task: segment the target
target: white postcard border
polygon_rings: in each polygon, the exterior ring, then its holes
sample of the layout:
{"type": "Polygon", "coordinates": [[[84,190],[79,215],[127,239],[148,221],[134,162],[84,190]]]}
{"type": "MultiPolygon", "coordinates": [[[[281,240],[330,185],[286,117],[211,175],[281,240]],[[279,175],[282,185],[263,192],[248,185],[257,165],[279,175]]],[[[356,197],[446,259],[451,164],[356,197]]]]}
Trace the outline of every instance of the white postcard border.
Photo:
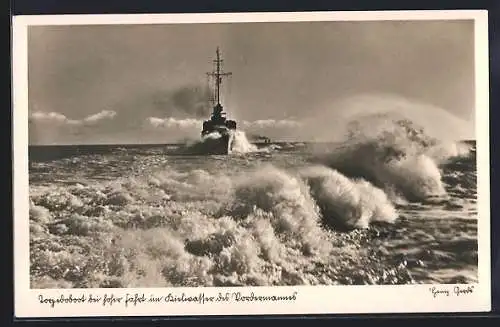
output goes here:
{"type": "Polygon", "coordinates": [[[489,311],[491,306],[489,154],[489,108],[488,27],[487,10],[453,10],[447,11],[311,12],[307,13],[236,13],[214,14],[138,14],[116,15],[63,15],[13,16],[13,92],[14,240],[14,264],[15,316],[19,318],[25,317],[98,316],[149,316],[267,314],[401,313],[408,312],[472,312],[489,311]],[[479,283],[466,285],[351,286],[246,287],[226,288],[180,288],[35,290],[29,288],[29,222],[28,133],[27,26],[34,25],[147,24],[266,22],[410,20],[455,20],[459,19],[475,20],[476,111],[478,198],[478,273],[479,283]],[[140,294],[162,296],[170,294],[199,297],[202,292],[205,299],[214,296],[229,294],[230,300],[226,302],[208,302],[204,304],[188,302],[176,303],[144,303],[124,305],[115,303],[111,307],[87,303],[73,304],[58,303],[53,307],[39,302],[39,294],[44,297],[77,296],[102,296],[112,293],[116,296],[140,294]],[[273,302],[254,302],[236,301],[233,294],[238,292],[249,296],[253,292],[254,296],[293,296],[292,300],[273,302]],[[450,290],[452,297],[433,298],[431,287],[450,290]],[[474,291],[468,295],[453,296],[455,286],[465,290],[469,286],[474,286],[474,291]]]}

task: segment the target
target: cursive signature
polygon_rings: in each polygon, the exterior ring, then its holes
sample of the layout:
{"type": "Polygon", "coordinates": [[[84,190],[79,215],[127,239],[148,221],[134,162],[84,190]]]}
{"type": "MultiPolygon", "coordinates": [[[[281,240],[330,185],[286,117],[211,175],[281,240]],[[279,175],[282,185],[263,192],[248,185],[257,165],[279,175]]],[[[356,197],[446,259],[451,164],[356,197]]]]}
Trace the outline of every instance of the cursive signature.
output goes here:
{"type": "Polygon", "coordinates": [[[440,289],[436,287],[432,287],[429,289],[433,296],[433,298],[435,298],[439,296],[450,296],[450,291],[447,289],[446,288],[440,289]]]}
{"type": "Polygon", "coordinates": [[[468,285],[470,286],[464,286],[444,287],[433,287],[429,288],[429,290],[434,298],[441,297],[446,296],[444,297],[455,296],[462,296],[472,294],[474,290],[474,286],[468,285]]]}
{"type": "Polygon", "coordinates": [[[456,296],[460,296],[465,295],[472,294],[474,290],[474,286],[470,285],[472,286],[467,286],[463,288],[459,287],[461,286],[456,286],[453,288],[453,292],[456,296]]]}

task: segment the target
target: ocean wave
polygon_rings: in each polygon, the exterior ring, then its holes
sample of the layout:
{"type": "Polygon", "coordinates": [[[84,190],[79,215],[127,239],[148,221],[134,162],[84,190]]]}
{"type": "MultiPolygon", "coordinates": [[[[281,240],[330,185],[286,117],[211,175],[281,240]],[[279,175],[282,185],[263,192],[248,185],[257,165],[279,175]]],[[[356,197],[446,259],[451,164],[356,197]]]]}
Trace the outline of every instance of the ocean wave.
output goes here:
{"type": "MultiPolygon", "coordinates": [[[[447,212],[450,219],[441,225],[447,228],[454,217],[453,208],[465,210],[466,199],[475,197],[475,178],[474,159],[465,146],[452,145],[427,137],[424,132],[407,121],[386,121],[378,125],[369,120],[368,127],[354,128],[348,141],[327,150],[313,152],[313,160],[293,167],[257,161],[255,152],[274,151],[251,148],[243,132],[234,135],[240,142],[240,153],[222,160],[241,163],[239,168],[210,170],[203,160],[203,169],[193,166],[192,157],[179,159],[190,162],[190,169],[181,169],[170,160],[151,166],[137,174],[83,184],[69,184],[30,185],[30,227],[32,287],[135,287],[353,284],[399,284],[414,282],[404,261],[398,261],[384,240],[384,235],[397,232],[386,227],[401,222],[403,245],[411,234],[419,248],[414,261],[426,260],[421,230],[409,231],[430,213],[422,211],[431,205],[437,220],[443,216],[441,209],[447,212]],[[430,200],[440,201],[450,195],[458,197],[437,205],[430,200]],[[400,212],[400,201],[405,201],[405,212],[400,212]],[[377,237],[381,238],[379,246],[370,243],[377,237]],[[444,173],[445,167],[461,168],[444,173]],[[252,169],[246,165],[248,158],[252,159],[252,169]],[[383,254],[372,250],[379,247],[383,254]]],[[[474,233],[474,222],[465,222],[469,234],[474,233]]],[[[435,230],[423,236],[433,238],[435,230]]],[[[467,260],[475,259],[473,250],[470,255],[467,260]]],[[[216,134],[207,139],[217,139],[216,134]]]]}
{"type": "Polygon", "coordinates": [[[311,187],[311,193],[321,209],[322,215],[328,224],[338,229],[367,228],[372,221],[376,221],[393,222],[398,216],[395,208],[387,196],[382,190],[375,187],[363,179],[351,180],[337,171],[324,167],[310,167],[301,172],[303,176],[311,187]]]}
{"type": "Polygon", "coordinates": [[[363,178],[382,188],[389,194],[394,194],[393,199],[403,199],[411,201],[425,201],[435,198],[446,197],[446,191],[442,179],[440,165],[447,163],[453,158],[468,156],[470,152],[470,147],[459,143],[453,143],[437,140],[426,135],[423,129],[412,122],[404,119],[394,119],[386,115],[373,115],[351,122],[347,140],[341,143],[334,148],[321,153],[316,151],[313,161],[322,163],[341,172],[347,176],[357,178],[363,178]]]}
{"type": "MultiPolygon", "coordinates": [[[[287,171],[268,164],[250,171],[231,175],[216,175],[200,169],[184,172],[168,169],[142,177],[130,177],[88,185],[56,186],[39,186],[31,194],[30,214],[32,239],[36,247],[42,247],[32,259],[37,269],[56,279],[73,280],[73,287],[101,287],[107,283],[124,287],[151,285],[161,286],[176,285],[266,285],[315,284],[320,283],[314,273],[306,272],[314,262],[328,265],[335,258],[328,228],[367,228],[372,221],[392,222],[397,216],[394,209],[380,190],[361,180],[354,181],[327,167],[314,167],[297,172],[287,171]],[[45,248],[58,238],[71,239],[83,247],[91,247],[107,253],[106,267],[95,267],[92,260],[103,262],[91,248],[87,259],[76,263],[69,254],[56,254],[45,248]],[[68,277],[59,271],[46,271],[49,260],[52,265],[60,267],[76,266],[73,277],[68,277]]],[[[44,285],[52,285],[50,281],[39,281],[44,285]]]]}

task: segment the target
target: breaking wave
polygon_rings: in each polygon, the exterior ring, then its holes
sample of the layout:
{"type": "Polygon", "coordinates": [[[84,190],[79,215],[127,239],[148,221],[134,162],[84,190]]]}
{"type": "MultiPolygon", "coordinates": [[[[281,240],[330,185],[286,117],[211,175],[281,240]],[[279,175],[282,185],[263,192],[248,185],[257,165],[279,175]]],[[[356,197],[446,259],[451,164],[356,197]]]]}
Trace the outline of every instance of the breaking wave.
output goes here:
{"type": "MultiPolygon", "coordinates": [[[[150,175],[107,182],[56,188],[52,186],[40,187],[32,191],[30,207],[31,231],[36,246],[52,247],[45,242],[36,245],[36,239],[47,240],[48,233],[60,237],[79,236],[78,242],[88,243],[100,251],[108,251],[109,262],[106,267],[96,267],[97,262],[102,262],[97,252],[84,256],[72,254],[61,248],[56,254],[38,250],[33,258],[34,269],[52,269],[43,273],[53,279],[39,281],[38,287],[52,287],[57,279],[73,281],[73,287],[110,287],[109,282],[116,287],[186,285],[261,285],[316,284],[321,283],[310,269],[312,263],[330,265],[337,259],[332,254],[333,248],[328,236],[329,230],[337,228],[366,228],[373,221],[393,222],[397,216],[394,208],[382,191],[362,180],[351,180],[328,167],[310,167],[293,172],[266,165],[244,173],[226,174],[214,174],[198,169],[188,172],[164,170],[150,175]],[[62,272],[54,268],[71,266],[74,277],[63,277],[62,272]],[[88,271],[102,271],[96,275],[88,271]]],[[[322,283],[335,283],[324,276],[322,283]]]]}
{"type": "Polygon", "coordinates": [[[254,152],[258,151],[258,150],[257,146],[256,146],[250,142],[246,136],[245,132],[238,130],[237,130],[233,132],[232,131],[233,135],[232,152],[235,153],[247,153],[254,152]]]}
{"type": "Polygon", "coordinates": [[[363,178],[377,186],[383,189],[395,199],[421,202],[430,200],[447,196],[439,167],[453,158],[469,156],[470,147],[465,144],[441,141],[426,135],[423,129],[409,120],[401,119],[395,120],[386,115],[373,115],[351,122],[348,133],[348,139],[332,149],[316,151],[313,161],[320,162],[330,167],[338,170],[347,176],[357,178],[363,178]]]}
{"type": "Polygon", "coordinates": [[[337,171],[324,167],[319,166],[304,169],[301,174],[310,185],[312,195],[318,205],[326,223],[336,229],[367,228],[371,222],[376,221],[393,222],[398,216],[395,208],[384,192],[362,179],[351,180],[337,171]]]}
{"type": "MultiPolygon", "coordinates": [[[[217,149],[221,148],[223,141],[220,139],[224,136],[219,132],[215,131],[209,134],[208,134],[198,141],[187,144],[187,145],[179,150],[181,154],[188,154],[203,155],[213,153],[217,149]]],[[[237,131],[227,130],[228,137],[228,141],[230,149],[229,154],[243,154],[260,151],[257,147],[248,140],[244,131],[236,130],[237,131]]]]}
{"type": "MultiPolygon", "coordinates": [[[[414,282],[405,265],[378,262],[379,258],[361,239],[382,225],[393,226],[393,222],[410,219],[397,210],[399,201],[428,203],[447,196],[447,183],[462,183],[454,192],[471,193],[476,180],[453,174],[443,179],[441,166],[454,158],[468,158],[454,161],[454,165],[468,165],[470,148],[461,144],[449,144],[427,136],[422,129],[407,120],[393,120],[379,116],[353,122],[350,127],[347,141],[326,149],[315,149],[311,161],[293,167],[261,162],[249,169],[247,165],[232,169],[187,169],[180,169],[168,163],[156,170],[141,171],[137,176],[69,185],[35,185],[30,188],[30,219],[32,288],[94,287],[241,286],[245,285],[393,284],[414,282]]],[[[231,133],[234,153],[249,153],[261,151],[249,142],[243,131],[231,133]]],[[[221,134],[213,133],[188,148],[203,152],[220,142],[221,134]]],[[[233,160],[241,160],[241,156],[233,156],[233,160]]]]}

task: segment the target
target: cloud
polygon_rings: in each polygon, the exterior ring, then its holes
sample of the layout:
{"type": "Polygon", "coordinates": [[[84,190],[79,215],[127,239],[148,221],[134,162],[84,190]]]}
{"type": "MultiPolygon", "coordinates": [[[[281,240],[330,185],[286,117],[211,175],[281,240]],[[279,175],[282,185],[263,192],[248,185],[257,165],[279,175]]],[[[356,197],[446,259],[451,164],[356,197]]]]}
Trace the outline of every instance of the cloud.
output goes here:
{"type": "Polygon", "coordinates": [[[108,110],[104,110],[98,113],[90,115],[80,120],[71,119],[60,113],[54,112],[39,112],[41,111],[33,112],[30,116],[30,121],[36,123],[47,123],[57,125],[81,126],[82,125],[94,124],[101,121],[113,119],[116,115],[115,111],[108,110]]]}
{"type": "MultiPolygon", "coordinates": [[[[198,119],[188,118],[183,119],[171,117],[165,118],[150,117],[146,119],[150,125],[157,128],[189,128],[198,127],[202,126],[203,120],[198,119]]],[[[280,128],[295,128],[301,126],[301,123],[291,120],[279,120],[267,119],[269,120],[242,121],[242,128],[255,129],[280,128]]]]}
{"type": "Polygon", "coordinates": [[[164,118],[150,117],[146,119],[152,127],[159,128],[177,128],[184,129],[198,127],[202,126],[202,121],[200,120],[190,118],[182,119],[172,118],[174,117],[164,118]]]}
{"type": "Polygon", "coordinates": [[[56,112],[46,112],[38,111],[32,112],[29,116],[29,134],[30,144],[69,144],[86,142],[97,143],[109,136],[109,131],[115,124],[114,119],[117,114],[115,111],[107,110],[102,111],[88,116],[81,119],[72,119],[63,114],[56,112]]]}
{"type": "Polygon", "coordinates": [[[94,123],[103,120],[108,119],[112,119],[116,116],[116,112],[114,111],[108,110],[104,110],[96,114],[91,115],[83,119],[84,122],[94,123]]]}
{"type": "Polygon", "coordinates": [[[77,120],[68,119],[65,115],[55,112],[48,112],[50,113],[42,112],[35,112],[31,114],[30,119],[33,122],[51,123],[55,124],[64,125],[77,125],[81,124],[81,121],[77,120]]]}
{"type": "MultiPolygon", "coordinates": [[[[237,121],[237,128],[245,132],[249,138],[256,139],[270,138],[273,139],[285,139],[299,130],[303,123],[288,119],[281,120],[267,119],[268,120],[245,121],[237,121]]],[[[150,128],[149,133],[161,133],[164,137],[168,136],[174,139],[181,139],[187,137],[196,138],[200,131],[203,125],[203,119],[169,117],[165,118],[149,117],[145,120],[146,126],[150,128]]]]}
{"type": "Polygon", "coordinates": [[[249,128],[293,128],[300,127],[302,123],[292,120],[278,120],[268,119],[266,120],[258,120],[250,122],[248,121],[243,121],[242,123],[244,127],[249,128]]]}

